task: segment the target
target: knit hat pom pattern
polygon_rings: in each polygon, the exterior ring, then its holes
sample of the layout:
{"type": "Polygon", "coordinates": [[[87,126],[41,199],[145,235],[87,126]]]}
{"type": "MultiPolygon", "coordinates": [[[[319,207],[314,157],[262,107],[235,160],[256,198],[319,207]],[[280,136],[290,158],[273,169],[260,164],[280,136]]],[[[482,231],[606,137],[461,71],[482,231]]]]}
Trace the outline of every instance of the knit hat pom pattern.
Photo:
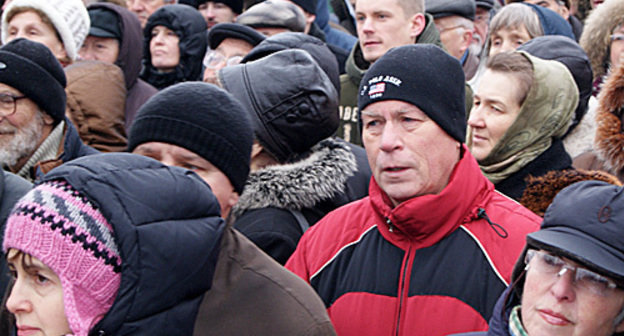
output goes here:
{"type": "Polygon", "coordinates": [[[62,283],[65,312],[70,327],[75,335],[87,335],[89,331],[104,315],[112,305],[120,285],[121,277],[121,259],[114,239],[112,227],[96,207],[91,204],[88,199],[64,181],[56,180],[41,184],[25,195],[16,205],[7,221],[3,247],[3,251],[13,248],[37,258],[56,273],[62,283]]]}

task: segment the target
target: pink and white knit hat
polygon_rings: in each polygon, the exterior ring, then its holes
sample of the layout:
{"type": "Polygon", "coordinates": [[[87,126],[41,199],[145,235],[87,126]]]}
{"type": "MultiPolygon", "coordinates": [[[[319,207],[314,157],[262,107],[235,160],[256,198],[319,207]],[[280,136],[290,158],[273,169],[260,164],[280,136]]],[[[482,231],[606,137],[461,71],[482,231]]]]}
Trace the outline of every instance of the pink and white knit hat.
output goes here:
{"type": "Polygon", "coordinates": [[[15,248],[39,259],[59,276],[62,283],[65,313],[71,329],[76,336],[88,335],[89,330],[103,317],[113,304],[121,281],[121,259],[114,239],[112,227],[97,208],[84,196],[65,181],[57,180],[43,183],[32,190],[18,201],[7,221],[2,249],[6,252],[9,248],[15,248]]]}

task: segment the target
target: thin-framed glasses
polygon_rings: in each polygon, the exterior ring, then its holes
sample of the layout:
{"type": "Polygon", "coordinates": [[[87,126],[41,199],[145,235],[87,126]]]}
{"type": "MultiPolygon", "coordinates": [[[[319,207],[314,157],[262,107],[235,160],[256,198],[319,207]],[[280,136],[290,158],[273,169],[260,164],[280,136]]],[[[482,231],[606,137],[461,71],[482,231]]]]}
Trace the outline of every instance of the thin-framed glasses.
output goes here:
{"type": "Polygon", "coordinates": [[[206,54],[203,60],[203,65],[208,68],[216,68],[220,64],[224,63],[226,67],[227,66],[235,65],[240,63],[243,58],[242,56],[232,56],[227,58],[222,54],[214,50],[209,50],[206,54]]]}
{"type": "Polygon", "coordinates": [[[26,98],[26,96],[15,96],[7,94],[0,94],[0,117],[8,117],[12,115],[16,112],[16,101],[20,99],[26,98]]]}
{"type": "Polygon", "coordinates": [[[574,266],[560,258],[545,251],[529,249],[526,254],[525,259],[526,269],[533,269],[543,275],[550,276],[554,279],[563,275],[568,271],[574,272],[573,283],[578,289],[585,290],[593,294],[600,296],[608,296],[617,286],[613,281],[605,277],[594,272],[578,266],[574,266]]]}

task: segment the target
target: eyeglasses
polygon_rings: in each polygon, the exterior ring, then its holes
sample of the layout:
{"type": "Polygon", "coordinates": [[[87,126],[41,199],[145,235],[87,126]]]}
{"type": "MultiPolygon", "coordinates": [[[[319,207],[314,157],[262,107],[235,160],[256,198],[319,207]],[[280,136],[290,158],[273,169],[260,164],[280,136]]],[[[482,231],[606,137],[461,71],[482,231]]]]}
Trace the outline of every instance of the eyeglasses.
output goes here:
{"type": "Polygon", "coordinates": [[[611,42],[620,42],[624,41],[624,34],[612,34],[610,37],[611,42]]]}
{"type": "Polygon", "coordinates": [[[539,251],[531,249],[527,251],[525,258],[526,269],[529,269],[529,263],[534,261],[530,266],[536,271],[544,275],[551,275],[553,278],[563,276],[567,271],[574,272],[573,284],[580,290],[586,290],[593,294],[600,296],[608,296],[617,286],[613,281],[592,271],[579,267],[571,265],[561,258],[544,251],[539,251]]]}
{"type": "Polygon", "coordinates": [[[16,112],[16,101],[20,99],[26,98],[26,96],[16,96],[5,94],[0,94],[0,117],[8,117],[12,115],[16,112]]]}
{"type": "Polygon", "coordinates": [[[466,29],[465,28],[463,25],[455,25],[457,26],[445,27],[439,27],[438,30],[441,35],[444,32],[454,30],[460,28],[466,29]]]}
{"type": "Polygon", "coordinates": [[[222,54],[214,50],[209,50],[206,54],[203,60],[203,65],[208,68],[216,68],[219,64],[223,63],[227,66],[235,65],[240,63],[243,58],[242,56],[232,56],[227,58],[222,54]]]}

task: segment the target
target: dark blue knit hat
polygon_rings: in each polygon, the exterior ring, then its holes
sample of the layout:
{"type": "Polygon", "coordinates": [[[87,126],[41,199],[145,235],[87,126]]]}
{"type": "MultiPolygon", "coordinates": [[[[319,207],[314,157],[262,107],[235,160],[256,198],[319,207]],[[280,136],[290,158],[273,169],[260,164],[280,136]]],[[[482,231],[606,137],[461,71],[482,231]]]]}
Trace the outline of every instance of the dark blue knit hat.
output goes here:
{"type": "Polygon", "coordinates": [[[418,107],[449,135],[460,142],[464,142],[466,133],[465,100],[465,78],[460,62],[435,45],[425,44],[412,44],[399,47],[392,48],[372,65],[361,80],[358,99],[358,107],[361,112],[369,105],[378,101],[395,100],[403,101],[418,107]]]}

